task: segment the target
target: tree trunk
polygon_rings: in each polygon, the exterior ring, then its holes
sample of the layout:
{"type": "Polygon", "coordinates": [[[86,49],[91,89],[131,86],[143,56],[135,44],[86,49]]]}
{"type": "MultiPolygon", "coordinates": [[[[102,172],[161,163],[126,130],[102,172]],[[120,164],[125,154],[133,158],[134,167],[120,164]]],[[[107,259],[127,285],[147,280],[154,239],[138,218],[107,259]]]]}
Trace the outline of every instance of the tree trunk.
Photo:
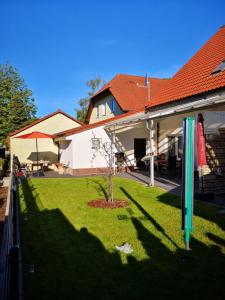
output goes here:
{"type": "Polygon", "coordinates": [[[113,202],[113,183],[112,178],[113,180],[113,175],[111,171],[111,169],[108,175],[108,202],[113,202]]]}

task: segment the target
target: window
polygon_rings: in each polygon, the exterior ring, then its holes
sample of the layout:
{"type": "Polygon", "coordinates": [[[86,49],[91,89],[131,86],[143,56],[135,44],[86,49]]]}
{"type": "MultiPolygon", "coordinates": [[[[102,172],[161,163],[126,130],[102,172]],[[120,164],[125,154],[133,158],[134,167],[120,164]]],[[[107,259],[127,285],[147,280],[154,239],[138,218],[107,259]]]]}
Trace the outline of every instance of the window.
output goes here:
{"type": "Polygon", "coordinates": [[[105,116],[106,114],[106,103],[103,103],[102,106],[102,115],[105,116]]]}
{"type": "Polygon", "coordinates": [[[101,149],[100,148],[100,139],[98,138],[92,138],[92,149],[97,150],[101,149]]]}
{"type": "Polygon", "coordinates": [[[110,105],[111,103],[110,108],[111,106],[111,111],[112,113],[115,112],[115,100],[113,99],[111,99],[110,105]]]}
{"type": "Polygon", "coordinates": [[[99,106],[100,105],[96,106],[96,116],[98,119],[99,115],[99,106]]]}
{"type": "Polygon", "coordinates": [[[218,73],[224,70],[225,68],[225,60],[221,62],[219,66],[217,66],[215,70],[211,73],[213,75],[218,73]]]}

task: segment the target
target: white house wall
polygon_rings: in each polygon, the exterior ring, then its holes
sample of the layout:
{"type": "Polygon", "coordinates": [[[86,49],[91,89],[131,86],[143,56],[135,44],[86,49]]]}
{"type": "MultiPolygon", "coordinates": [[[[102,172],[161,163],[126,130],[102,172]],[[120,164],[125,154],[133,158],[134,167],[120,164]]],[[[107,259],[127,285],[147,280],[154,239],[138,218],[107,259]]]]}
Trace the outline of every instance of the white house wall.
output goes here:
{"type": "Polygon", "coordinates": [[[101,143],[111,142],[109,137],[106,133],[103,126],[95,128],[85,131],[79,133],[68,137],[68,139],[71,139],[73,144],[73,156],[72,161],[73,169],[77,169],[98,168],[103,168],[107,167],[107,163],[105,158],[104,157],[102,149],[98,150],[96,150],[92,149],[92,139],[95,138],[101,139],[101,143]]]}
{"type": "MultiPolygon", "coordinates": [[[[105,143],[112,143],[112,132],[104,128],[104,126],[99,127],[88,130],[66,137],[67,141],[61,141],[60,144],[60,162],[68,166],[69,167],[68,172],[76,175],[96,173],[100,173],[98,169],[103,169],[108,167],[108,163],[106,158],[106,154],[103,149],[102,146],[105,143]],[[101,147],[99,150],[92,149],[92,139],[95,138],[100,139],[101,143],[101,147]]],[[[149,132],[142,124],[138,124],[140,125],[131,126],[127,128],[116,130],[116,143],[115,152],[124,152],[127,159],[126,166],[134,166],[136,162],[134,158],[134,138],[144,138],[147,140],[146,153],[148,153],[149,143],[149,132]]]]}

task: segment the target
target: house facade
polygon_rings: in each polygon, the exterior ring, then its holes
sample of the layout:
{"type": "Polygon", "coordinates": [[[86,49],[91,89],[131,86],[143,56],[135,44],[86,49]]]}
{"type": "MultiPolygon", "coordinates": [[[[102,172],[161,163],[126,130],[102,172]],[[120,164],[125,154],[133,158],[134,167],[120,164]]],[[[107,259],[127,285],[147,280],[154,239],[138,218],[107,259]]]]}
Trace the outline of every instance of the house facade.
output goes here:
{"type": "MultiPolygon", "coordinates": [[[[27,126],[15,131],[10,134],[10,148],[11,156],[16,155],[21,163],[32,163],[36,161],[36,144],[34,139],[22,139],[18,138],[19,136],[36,131],[52,135],[60,131],[78,127],[82,125],[79,121],[60,110],[36,120],[27,126]]],[[[39,139],[38,144],[39,160],[48,161],[52,164],[57,163],[59,159],[59,148],[57,143],[52,139],[39,139]]]]}
{"type": "Polygon", "coordinates": [[[113,143],[114,153],[124,153],[124,159],[126,163],[123,167],[131,169],[137,164],[141,164],[141,158],[145,155],[149,148],[148,137],[149,133],[147,128],[144,128],[138,124],[133,124],[128,128],[120,129],[116,132],[110,129],[106,130],[105,126],[111,122],[116,120],[125,119],[129,116],[139,114],[144,112],[145,106],[149,104],[148,95],[148,86],[144,77],[120,74],[118,74],[98,92],[92,97],[90,103],[85,121],[86,125],[80,128],[59,133],[56,139],[60,146],[60,162],[66,165],[70,174],[77,175],[81,175],[98,174],[106,171],[108,167],[104,153],[102,153],[102,145],[105,143],[113,143]],[[98,143],[99,147],[95,148],[94,143],[98,143]]]}
{"type": "MultiPolygon", "coordinates": [[[[169,169],[181,168],[182,150],[182,126],[183,118],[189,116],[193,116],[197,122],[199,114],[203,115],[204,123],[204,130],[206,142],[207,165],[201,168],[198,167],[197,154],[197,148],[195,152],[195,169],[200,178],[204,191],[208,191],[225,192],[225,144],[224,142],[225,112],[225,27],[224,26],[171,78],[160,83],[157,88],[150,78],[150,87],[151,93],[150,104],[146,107],[145,112],[139,122],[142,122],[144,128],[146,120],[152,120],[154,129],[153,132],[152,143],[154,150],[154,157],[164,154],[169,169]]],[[[110,125],[118,128],[124,126],[125,122],[119,121],[110,125]]],[[[138,121],[138,119],[133,118],[130,123],[138,121]]]]}
{"type": "MultiPolygon", "coordinates": [[[[74,119],[62,113],[53,114],[12,134],[11,139],[12,154],[17,154],[22,162],[29,159],[28,153],[34,152],[34,142],[27,140],[27,148],[21,146],[25,142],[15,138],[16,136],[33,131],[40,131],[56,135],[54,140],[46,140],[40,141],[40,151],[48,149],[55,155],[50,160],[54,162],[58,161],[66,167],[67,172],[73,175],[85,175],[105,173],[109,167],[103,149],[104,144],[111,144],[114,155],[114,171],[141,169],[145,167],[147,163],[151,166],[151,182],[154,182],[154,165],[159,166],[159,161],[163,162],[163,169],[176,170],[179,177],[182,163],[182,125],[184,117],[193,116],[197,122],[199,113],[204,117],[204,130],[206,142],[207,164],[200,170],[198,166],[197,155],[197,148],[195,152],[195,170],[204,184],[205,191],[225,191],[225,105],[225,27],[223,26],[171,79],[147,78],[138,76],[119,74],[101,88],[91,99],[84,125],[74,119]]],[[[46,155],[42,159],[47,159],[46,155]]]]}
{"type": "MultiPolygon", "coordinates": [[[[136,125],[132,125],[131,128],[120,129],[117,131],[105,128],[105,126],[111,122],[118,120],[125,119],[130,116],[138,115],[141,112],[128,112],[115,117],[104,120],[88,125],[58,133],[55,139],[59,144],[60,158],[60,162],[64,164],[67,168],[68,173],[76,176],[83,175],[99,174],[107,172],[108,167],[108,163],[103,150],[103,144],[113,144],[114,153],[124,153],[126,158],[126,163],[123,168],[129,169],[128,168],[132,169],[135,165],[134,148],[133,142],[135,139],[140,140],[146,140],[148,137],[148,130],[142,126],[136,125]]],[[[145,149],[147,149],[149,145],[145,145],[145,149]]]]}
{"type": "MultiPolygon", "coordinates": [[[[170,79],[164,79],[150,78],[146,81],[145,77],[132,76],[119,74],[103,87],[91,100],[86,119],[86,125],[82,129],[62,132],[58,136],[62,162],[66,164],[70,157],[69,153],[73,153],[73,159],[68,170],[71,174],[89,174],[101,172],[107,167],[101,155],[101,151],[97,151],[93,143],[102,143],[106,142],[113,143],[115,153],[124,153],[125,157],[124,164],[131,169],[141,165],[140,161],[142,157],[153,153],[155,160],[159,155],[163,154],[169,168],[180,168],[182,156],[182,127],[183,117],[192,116],[197,120],[198,114],[202,114],[205,120],[204,125],[206,139],[207,155],[208,164],[202,169],[206,180],[205,186],[209,186],[209,182],[217,181],[224,185],[225,181],[221,176],[225,169],[225,154],[224,147],[217,149],[223,142],[225,119],[224,93],[225,89],[225,27],[222,27],[175,75],[170,79]],[[60,146],[64,144],[66,139],[70,145],[66,150],[60,146]],[[152,129],[148,127],[152,120],[152,129]],[[221,178],[216,178],[218,172],[221,178]],[[217,147],[212,148],[217,142],[217,147]],[[63,152],[67,153],[66,158],[63,152]]],[[[196,171],[198,171],[197,153],[195,163],[196,171]]]]}

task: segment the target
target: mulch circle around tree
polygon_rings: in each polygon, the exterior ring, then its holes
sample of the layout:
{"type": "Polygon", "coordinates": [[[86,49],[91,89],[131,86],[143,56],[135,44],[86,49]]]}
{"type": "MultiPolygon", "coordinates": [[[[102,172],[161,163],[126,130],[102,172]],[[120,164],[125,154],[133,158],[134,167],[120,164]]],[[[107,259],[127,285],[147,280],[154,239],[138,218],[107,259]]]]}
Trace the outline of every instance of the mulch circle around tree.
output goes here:
{"type": "Polygon", "coordinates": [[[125,207],[127,207],[129,204],[129,202],[125,200],[114,199],[113,202],[109,202],[103,199],[96,199],[88,202],[88,205],[95,208],[112,209],[120,208],[125,207]]]}

